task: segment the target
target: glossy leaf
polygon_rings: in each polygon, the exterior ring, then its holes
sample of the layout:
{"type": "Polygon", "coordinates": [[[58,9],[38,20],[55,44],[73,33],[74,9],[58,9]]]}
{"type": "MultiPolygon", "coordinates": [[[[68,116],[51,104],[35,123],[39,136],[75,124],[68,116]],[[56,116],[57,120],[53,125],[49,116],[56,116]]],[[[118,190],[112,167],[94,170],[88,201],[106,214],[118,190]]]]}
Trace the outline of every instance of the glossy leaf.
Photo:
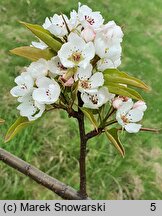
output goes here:
{"type": "Polygon", "coordinates": [[[149,91],[147,90],[151,90],[150,89],[145,83],[138,79],[132,76],[131,76],[124,72],[122,72],[117,69],[108,69],[103,72],[104,74],[105,83],[106,82],[118,83],[125,84],[140,88],[149,91]]]}
{"type": "Polygon", "coordinates": [[[36,61],[40,59],[41,58],[45,58],[43,59],[49,60],[54,56],[57,54],[48,48],[44,50],[39,49],[34,47],[26,46],[22,46],[24,47],[19,47],[9,51],[11,52],[11,53],[19,56],[24,57],[32,61],[36,61]]]}
{"type": "Polygon", "coordinates": [[[5,138],[5,142],[8,142],[16,136],[14,135],[16,135],[24,128],[33,123],[33,121],[29,121],[26,117],[19,117],[15,122],[9,129],[6,134],[5,138]]]}
{"type": "Polygon", "coordinates": [[[33,24],[26,23],[24,22],[19,22],[24,25],[35,35],[51,48],[55,51],[57,52],[61,48],[62,44],[59,40],[60,39],[56,39],[56,37],[55,37],[47,30],[46,30],[41,26],[33,24]]]}
{"type": "Polygon", "coordinates": [[[136,91],[135,90],[124,86],[116,83],[112,83],[108,82],[104,84],[106,85],[105,86],[108,88],[109,92],[115,94],[123,96],[129,97],[133,99],[139,100],[143,100],[142,96],[136,91]]]}
{"type": "Polygon", "coordinates": [[[2,124],[6,121],[0,118],[0,124],[2,124]]]}
{"type": "Polygon", "coordinates": [[[111,143],[118,151],[121,155],[123,157],[125,156],[125,152],[124,148],[119,139],[118,134],[118,130],[115,128],[113,128],[109,130],[105,130],[105,133],[108,139],[111,143]]]}
{"type": "Polygon", "coordinates": [[[97,131],[98,127],[98,124],[92,112],[87,108],[82,107],[81,109],[80,107],[81,110],[88,119],[92,124],[97,131]]]}

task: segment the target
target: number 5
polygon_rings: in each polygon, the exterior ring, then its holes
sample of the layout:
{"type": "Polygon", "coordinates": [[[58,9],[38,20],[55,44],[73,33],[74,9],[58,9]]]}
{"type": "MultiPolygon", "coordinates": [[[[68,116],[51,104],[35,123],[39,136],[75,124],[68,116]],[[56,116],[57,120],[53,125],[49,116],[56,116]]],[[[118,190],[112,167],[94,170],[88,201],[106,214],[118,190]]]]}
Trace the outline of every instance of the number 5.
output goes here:
{"type": "Polygon", "coordinates": [[[151,211],[155,211],[156,209],[156,203],[151,203],[150,209],[151,211]]]}

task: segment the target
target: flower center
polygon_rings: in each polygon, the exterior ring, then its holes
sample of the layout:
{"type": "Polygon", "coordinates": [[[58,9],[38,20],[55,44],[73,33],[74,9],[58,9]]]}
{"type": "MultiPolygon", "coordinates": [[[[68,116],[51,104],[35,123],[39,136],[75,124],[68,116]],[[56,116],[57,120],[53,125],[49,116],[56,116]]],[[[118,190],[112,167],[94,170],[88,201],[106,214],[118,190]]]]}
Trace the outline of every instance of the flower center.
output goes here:
{"type": "Polygon", "coordinates": [[[91,25],[93,25],[95,23],[94,19],[89,16],[85,15],[85,20],[91,25]]]}
{"type": "Polygon", "coordinates": [[[129,122],[128,118],[124,115],[121,115],[121,119],[122,119],[124,123],[129,123],[129,122]]]}
{"type": "Polygon", "coordinates": [[[76,52],[71,55],[73,56],[71,56],[73,61],[76,62],[80,62],[81,58],[81,53],[80,52],[76,52]]]}
{"type": "Polygon", "coordinates": [[[89,89],[91,86],[91,84],[86,80],[81,80],[80,82],[80,86],[85,89],[89,89]]]}
{"type": "Polygon", "coordinates": [[[98,98],[96,93],[95,95],[91,95],[89,98],[92,102],[92,103],[96,105],[98,102],[98,98]]]}

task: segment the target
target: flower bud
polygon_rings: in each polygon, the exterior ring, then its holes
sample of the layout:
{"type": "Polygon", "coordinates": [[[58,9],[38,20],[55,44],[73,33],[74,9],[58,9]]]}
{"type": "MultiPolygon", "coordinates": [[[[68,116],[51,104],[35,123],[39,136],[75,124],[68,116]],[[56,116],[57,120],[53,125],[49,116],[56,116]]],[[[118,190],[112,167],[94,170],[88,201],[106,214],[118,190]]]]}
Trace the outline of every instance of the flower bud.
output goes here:
{"type": "Polygon", "coordinates": [[[86,27],[81,33],[81,35],[86,42],[89,42],[94,40],[96,34],[95,33],[93,29],[89,27],[86,27]]]}

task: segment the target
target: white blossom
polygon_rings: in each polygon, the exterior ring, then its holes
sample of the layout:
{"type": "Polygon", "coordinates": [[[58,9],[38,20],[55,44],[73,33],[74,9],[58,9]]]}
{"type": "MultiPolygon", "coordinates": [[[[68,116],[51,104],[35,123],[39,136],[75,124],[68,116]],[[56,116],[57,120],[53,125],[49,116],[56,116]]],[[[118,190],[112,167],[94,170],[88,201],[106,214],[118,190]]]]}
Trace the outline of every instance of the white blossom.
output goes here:
{"type": "Polygon", "coordinates": [[[17,86],[13,87],[10,92],[14,97],[24,97],[26,95],[33,89],[34,81],[30,74],[26,73],[28,72],[24,72],[22,73],[21,74],[21,75],[15,78],[15,84],[16,82],[17,86]]]}
{"type": "Polygon", "coordinates": [[[109,44],[110,43],[116,43],[120,42],[118,43],[122,42],[123,35],[124,35],[120,26],[116,25],[117,24],[113,21],[109,21],[106,25],[102,26],[102,28],[100,29],[102,33],[106,38],[109,44]]]}
{"type": "Polygon", "coordinates": [[[66,22],[68,25],[69,21],[66,15],[62,14],[64,15],[53,14],[55,15],[49,19],[50,18],[46,18],[45,21],[45,23],[43,25],[44,28],[48,30],[54,35],[58,37],[62,37],[68,34],[67,28],[65,22],[66,22]],[[63,20],[65,19],[65,21],[63,20]],[[63,18],[64,16],[64,19],[63,18]]]}
{"type": "Polygon", "coordinates": [[[84,105],[82,106],[93,109],[97,109],[107,102],[108,101],[110,101],[112,97],[112,94],[109,93],[107,87],[101,87],[98,91],[96,88],[95,93],[93,90],[93,93],[83,92],[81,93],[81,97],[84,103],[84,105]]]}
{"type": "Polygon", "coordinates": [[[120,43],[113,43],[109,42],[105,36],[101,33],[98,33],[95,38],[94,42],[96,54],[101,58],[104,58],[109,59],[113,62],[114,62],[119,59],[120,59],[121,55],[122,48],[121,47],[120,43]]]}
{"type": "Polygon", "coordinates": [[[93,12],[92,9],[85,5],[80,6],[82,5],[79,2],[78,15],[79,20],[84,28],[88,27],[86,26],[91,26],[92,28],[96,30],[96,29],[100,28],[104,21],[104,20],[101,14],[99,13],[101,12],[93,12]]]}
{"type": "Polygon", "coordinates": [[[78,85],[78,90],[81,92],[94,92],[92,91],[96,92],[96,89],[104,84],[104,78],[102,73],[101,72],[97,72],[93,74],[92,73],[92,66],[91,64],[89,65],[84,69],[82,68],[78,68],[78,70],[74,77],[75,81],[79,80],[78,85]]]}
{"type": "Polygon", "coordinates": [[[33,99],[39,103],[40,104],[50,104],[55,103],[58,99],[60,95],[60,87],[58,83],[56,81],[46,77],[42,77],[42,78],[37,79],[36,84],[38,88],[34,89],[33,94],[33,99]]]}
{"type": "Polygon", "coordinates": [[[117,110],[116,115],[116,119],[120,125],[124,128],[125,128],[126,131],[130,133],[137,133],[140,129],[143,126],[140,124],[136,122],[138,122],[142,120],[144,114],[143,111],[137,108],[133,108],[133,101],[129,101],[124,103],[123,103],[121,107],[117,110]]]}
{"type": "Polygon", "coordinates": [[[24,97],[23,98],[19,98],[19,102],[21,102],[21,104],[16,108],[20,111],[20,115],[28,118],[30,122],[31,121],[35,120],[40,117],[41,117],[43,113],[45,110],[45,105],[41,104],[40,104],[36,101],[34,101],[31,94],[32,92],[30,93],[24,97]]]}
{"type": "Polygon", "coordinates": [[[86,43],[84,40],[75,33],[71,32],[68,38],[68,42],[62,45],[61,49],[58,51],[58,55],[61,61],[61,62],[64,66],[65,67],[70,68],[78,66],[85,68],[87,67],[90,62],[90,60],[94,57],[95,53],[95,51],[93,43],[91,42],[86,43]]]}

